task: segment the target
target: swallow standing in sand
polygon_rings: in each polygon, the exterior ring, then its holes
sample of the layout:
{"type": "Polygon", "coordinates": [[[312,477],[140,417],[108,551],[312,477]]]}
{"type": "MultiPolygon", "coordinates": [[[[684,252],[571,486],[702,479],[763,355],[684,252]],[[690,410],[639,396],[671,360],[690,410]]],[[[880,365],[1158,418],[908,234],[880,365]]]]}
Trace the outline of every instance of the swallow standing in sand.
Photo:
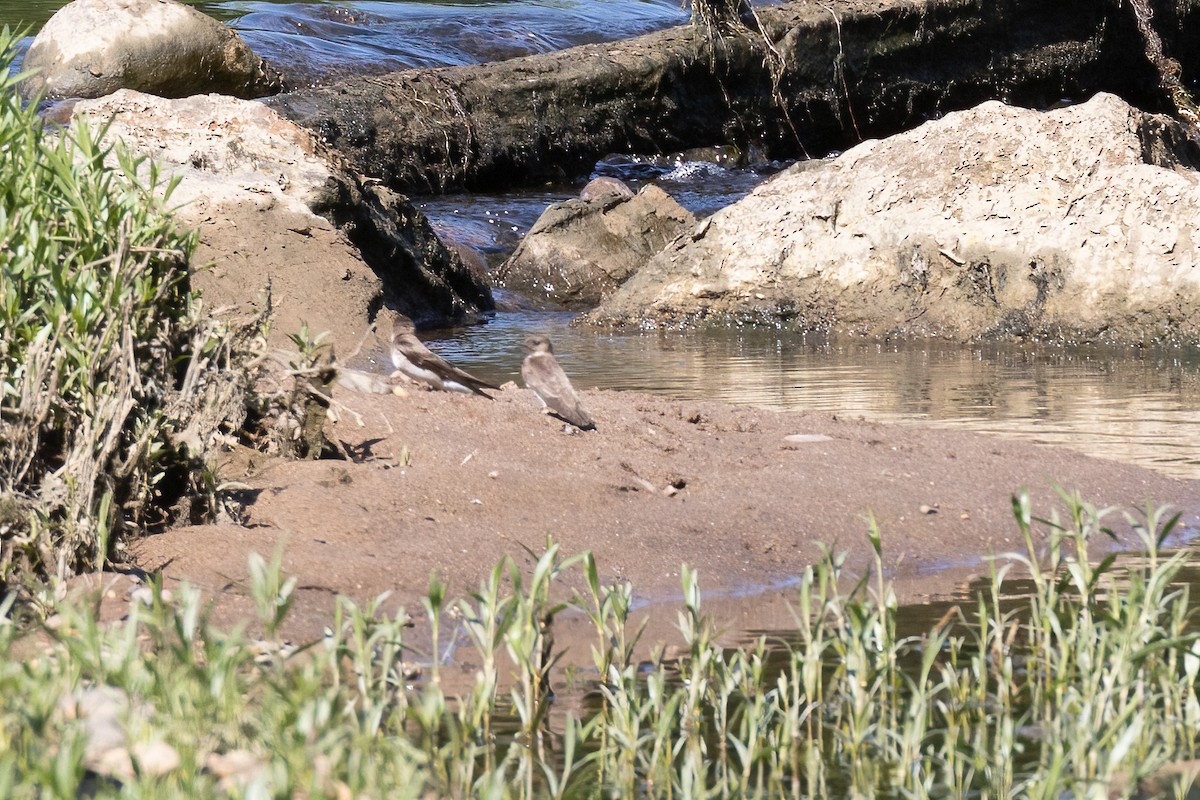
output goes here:
{"type": "Polygon", "coordinates": [[[472,393],[491,399],[482,389],[498,390],[498,387],[478,379],[466,372],[453,366],[427,348],[415,335],[415,327],[411,319],[403,315],[398,315],[392,330],[391,358],[396,369],[413,380],[438,390],[472,393]]]}
{"type": "Polygon", "coordinates": [[[595,423],[582,407],[579,398],[565,373],[554,356],[551,344],[548,337],[533,335],[526,338],[525,343],[530,352],[523,361],[521,373],[526,387],[534,391],[545,407],[561,419],[581,429],[595,429],[595,423]]]}

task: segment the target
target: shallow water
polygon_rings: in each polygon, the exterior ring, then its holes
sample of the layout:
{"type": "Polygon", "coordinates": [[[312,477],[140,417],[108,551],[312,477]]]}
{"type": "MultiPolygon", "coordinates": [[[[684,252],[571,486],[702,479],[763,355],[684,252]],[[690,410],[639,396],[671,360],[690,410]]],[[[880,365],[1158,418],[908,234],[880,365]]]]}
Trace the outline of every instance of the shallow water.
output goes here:
{"type": "Polygon", "coordinates": [[[417,205],[429,218],[439,235],[480,252],[495,268],[509,256],[548,205],[576,197],[588,179],[598,176],[619,177],[635,192],[651,181],[668,193],[681,205],[701,218],[745,196],[768,175],[783,168],[778,162],[762,163],[747,167],[717,163],[721,154],[717,152],[705,154],[708,160],[678,156],[650,159],[610,158],[598,163],[592,172],[571,185],[547,187],[536,190],[518,189],[502,194],[449,195],[416,199],[417,205]]]}
{"type": "Polygon", "coordinates": [[[1069,447],[1096,456],[1140,464],[1177,477],[1200,478],[1200,352],[1196,349],[1161,351],[1115,348],[995,344],[967,346],[923,341],[889,343],[752,329],[697,333],[653,332],[610,333],[572,326],[570,313],[523,312],[500,314],[485,326],[430,333],[432,346],[445,357],[490,381],[518,380],[524,334],[533,331],[549,333],[560,361],[577,386],[635,390],[684,399],[712,399],[776,409],[809,409],[885,422],[972,430],[1069,447]]]}
{"type": "MultiPolygon", "coordinates": [[[[551,336],[562,364],[578,386],[635,390],[684,399],[711,399],[781,410],[816,410],[884,422],[957,428],[1070,447],[1090,455],[1134,463],[1177,477],[1200,480],[1200,348],[1152,349],[1034,344],[961,345],[939,341],[873,342],[859,339],[790,334],[768,329],[692,332],[601,332],[572,325],[573,313],[521,311],[500,313],[484,326],[428,333],[431,346],[448,359],[492,382],[518,381],[525,334],[538,331],[551,336]]],[[[441,233],[481,251],[493,265],[502,262],[548,204],[576,195],[578,186],[535,192],[431,198],[421,204],[441,233]]],[[[652,179],[701,216],[736,200],[763,178],[757,170],[716,168],[696,161],[660,170],[609,161],[594,173],[621,176],[635,188],[652,179]]],[[[520,303],[501,290],[496,297],[503,303],[520,303]]]]}
{"type": "MultiPolygon", "coordinates": [[[[579,44],[623,38],[678,24],[688,17],[678,0],[460,0],[453,2],[402,0],[351,0],[347,2],[280,2],[269,0],[190,0],[189,4],[237,29],[254,51],[279,67],[296,85],[350,75],[377,74],[402,68],[468,64],[553,50],[579,44]]],[[[41,26],[67,0],[0,0],[0,24],[41,26]]]]}

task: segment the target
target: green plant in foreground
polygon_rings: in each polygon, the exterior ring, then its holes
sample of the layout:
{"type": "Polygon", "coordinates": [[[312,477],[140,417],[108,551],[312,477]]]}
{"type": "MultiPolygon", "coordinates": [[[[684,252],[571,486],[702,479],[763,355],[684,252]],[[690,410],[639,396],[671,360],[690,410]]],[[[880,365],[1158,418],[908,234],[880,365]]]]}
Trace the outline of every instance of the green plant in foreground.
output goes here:
{"type": "MultiPolygon", "coordinates": [[[[1027,552],[1001,561],[972,595],[920,634],[901,638],[892,587],[879,575],[883,538],[872,525],[876,569],[844,590],[843,561],[832,553],[805,571],[795,598],[796,629],[776,643],[760,638],[736,649],[719,645],[703,612],[697,575],[684,569],[680,660],[638,665],[622,645],[629,595],[626,586],[601,587],[593,559],[582,556],[587,594],[564,605],[555,584],[578,564],[549,545],[526,576],[507,558],[468,600],[448,604],[436,580],[425,603],[457,624],[453,636],[475,651],[459,658],[476,666],[474,682],[459,697],[445,694],[445,681],[409,682],[407,616],[340,600],[329,635],[295,652],[262,658],[263,645],[209,625],[197,595],[185,589],[170,603],[156,586],[150,604],[132,603],[127,621],[102,628],[86,609],[64,608],[48,649],[35,648],[9,625],[0,625],[0,794],[6,797],[472,797],[1076,797],[1181,796],[1194,781],[1184,765],[1198,754],[1200,647],[1184,572],[1189,556],[1160,550],[1176,520],[1150,509],[1137,524],[1145,555],[1093,564],[1085,559],[1095,536],[1103,535],[1102,512],[1067,495],[1068,521],[1037,519],[1023,497],[1013,505],[1027,552]],[[546,691],[557,658],[549,625],[573,607],[590,618],[598,640],[593,660],[606,667],[583,702],[560,710],[546,691]],[[114,708],[104,739],[95,737],[96,707],[114,708]],[[1006,575],[1019,571],[1024,579],[1016,596],[1007,590],[1006,575]]],[[[276,630],[286,612],[286,581],[262,560],[252,585],[264,631],[276,630]]]]}
{"type": "Polygon", "coordinates": [[[9,74],[16,38],[6,28],[0,35],[0,589],[17,579],[62,575],[102,565],[115,542],[128,533],[192,511],[181,499],[203,488],[204,451],[229,409],[237,409],[248,381],[241,366],[248,342],[200,315],[188,288],[186,264],[195,237],[177,230],[162,205],[174,184],[162,179],[153,163],[102,143],[104,133],[77,121],[65,130],[47,130],[32,104],[21,103],[14,86],[24,76],[9,74]]]}

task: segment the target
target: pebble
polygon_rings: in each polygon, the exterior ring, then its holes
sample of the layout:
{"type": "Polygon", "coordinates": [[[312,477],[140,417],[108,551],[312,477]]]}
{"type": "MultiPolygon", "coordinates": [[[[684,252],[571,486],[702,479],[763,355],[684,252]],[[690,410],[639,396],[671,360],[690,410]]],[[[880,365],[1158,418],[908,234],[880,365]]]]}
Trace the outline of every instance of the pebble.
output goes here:
{"type": "MultiPolygon", "coordinates": [[[[147,607],[153,606],[154,600],[154,590],[150,587],[144,585],[130,591],[130,599],[135,602],[147,607]]],[[[160,594],[163,603],[168,604],[172,602],[173,598],[173,593],[168,589],[163,589],[160,594]]]]}
{"type": "Polygon", "coordinates": [[[133,755],[136,761],[140,773],[155,776],[160,776],[179,768],[181,764],[181,759],[176,749],[167,743],[158,740],[136,744],[133,749],[133,755]]]}
{"type": "Polygon", "coordinates": [[[792,443],[811,443],[832,441],[832,437],[821,434],[793,434],[784,437],[784,441],[792,443]]]}
{"type": "Polygon", "coordinates": [[[85,736],[84,763],[87,768],[99,775],[110,777],[133,777],[135,760],[139,771],[144,774],[161,775],[178,768],[180,764],[179,753],[170,745],[161,741],[142,742],[130,748],[122,717],[130,713],[130,698],[123,690],[109,686],[96,686],[60,698],[59,710],[64,718],[80,720],[85,736]]]}
{"type": "Polygon", "coordinates": [[[205,761],[205,768],[219,779],[221,788],[227,791],[243,789],[256,779],[263,771],[265,766],[258,756],[244,749],[237,749],[224,754],[210,753],[205,761]]]}
{"type": "Polygon", "coordinates": [[[134,773],[133,761],[128,749],[122,745],[102,751],[94,755],[90,753],[85,753],[84,763],[86,767],[96,774],[107,777],[133,777],[134,773]]]}

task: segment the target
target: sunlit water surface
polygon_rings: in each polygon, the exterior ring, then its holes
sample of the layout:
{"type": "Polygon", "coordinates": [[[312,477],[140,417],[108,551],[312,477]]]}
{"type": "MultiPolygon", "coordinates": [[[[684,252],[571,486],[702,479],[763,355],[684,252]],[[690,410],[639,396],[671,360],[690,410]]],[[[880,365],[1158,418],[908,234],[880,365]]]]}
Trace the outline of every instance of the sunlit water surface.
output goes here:
{"type": "MultiPolygon", "coordinates": [[[[456,2],[418,2],[414,0],[347,0],[343,2],[273,2],[269,0],[190,0],[190,4],[237,29],[254,50],[280,68],[296,85],[352,75],[377,74],[402,68],[469,64],[559,49],[579,44],[623,38],[678,24],[687,19],[687,12],[677,0],[460,0],[456,2]]],[[[66,0],[0,0],[0,24],[41,26],[66,0]]]]}
{"type": "Polygon", "coordinates": [[[1160,352],[1121,348],[994,344],[967,346],[936,342],[887,343],[752,329],[697,333],[657,332],[608,333],[571,325],[571,314],[526,312],[500,314],[487,325],[431,334],[431,346],[448,359],[491,381],[519,380],[523,336],[530,330],[549,333],[562,364],[578,386],[634,390],[683,399],[712,399],[776,409],[809,409],[886,422],[959,428],[1071,447],[1091,455],[1140,464],[1179,477],[1200,478],[1200,352],[1193,348],[1160,352]]]}

